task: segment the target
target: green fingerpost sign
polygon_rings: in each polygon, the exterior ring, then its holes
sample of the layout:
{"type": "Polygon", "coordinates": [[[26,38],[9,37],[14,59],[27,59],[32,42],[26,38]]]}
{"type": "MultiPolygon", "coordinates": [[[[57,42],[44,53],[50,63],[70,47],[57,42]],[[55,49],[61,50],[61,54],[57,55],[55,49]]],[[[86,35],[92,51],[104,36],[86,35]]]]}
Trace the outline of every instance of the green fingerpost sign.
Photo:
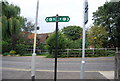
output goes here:
{"type": "MultiPolygon", "coordinates": [[[[69,22],[70,19],[69,16],[58,16],[58,22],[69,22]]],[[[56,16],[52,16],[54,17],[46,17],[45,21],[48,22],[56,22],[56,16]]]]}

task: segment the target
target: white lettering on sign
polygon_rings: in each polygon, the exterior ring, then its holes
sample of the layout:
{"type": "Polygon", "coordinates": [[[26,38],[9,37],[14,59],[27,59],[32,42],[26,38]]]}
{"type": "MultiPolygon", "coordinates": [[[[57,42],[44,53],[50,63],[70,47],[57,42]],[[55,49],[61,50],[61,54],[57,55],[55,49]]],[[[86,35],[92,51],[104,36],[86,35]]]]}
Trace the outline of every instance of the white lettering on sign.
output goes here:
{"type": "Polygon", "coordinates": [[[63,18],[63,21],[66,21],[66,18],[63,18]]]}
{"type": "Polygon", "coordinates": [[[49,21],[52,21],[52,18],[49,18],[49,21]]]}

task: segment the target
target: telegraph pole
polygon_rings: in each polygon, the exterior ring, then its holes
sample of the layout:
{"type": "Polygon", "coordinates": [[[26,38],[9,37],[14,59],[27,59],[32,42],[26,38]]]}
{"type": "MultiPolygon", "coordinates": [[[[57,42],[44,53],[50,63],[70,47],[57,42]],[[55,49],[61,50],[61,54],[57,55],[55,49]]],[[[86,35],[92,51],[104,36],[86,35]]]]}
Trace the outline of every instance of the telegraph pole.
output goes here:
{"type": "Polygon", "coordinates": [[[35,25],[34,40],[33,51],[32,57],[31,68],[31,77],[32,81],[35,81],[35,63],[36,51],[36,40],[37,30],[38,18],[38,12],[39,4],[39,0],[37,0],[37,5],[36,12],[35,25]]]}
{"type": "Polygon", "coordinates": [[[85,61],[85,25],[87,24],[88,20],[88,1],[86,0],[84,0],[83,5],[83,33],[82,46],[82,59],[81,64],[81,68],[80,72],[81,70],[80,75],[80,79],[84,79],[84,75],[85,61]]]}

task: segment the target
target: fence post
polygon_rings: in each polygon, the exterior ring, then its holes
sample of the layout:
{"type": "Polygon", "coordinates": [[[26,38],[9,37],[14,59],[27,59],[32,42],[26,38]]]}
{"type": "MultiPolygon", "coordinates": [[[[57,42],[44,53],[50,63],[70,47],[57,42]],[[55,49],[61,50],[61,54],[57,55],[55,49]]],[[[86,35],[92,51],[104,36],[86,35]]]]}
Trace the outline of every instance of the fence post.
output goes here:
{"type": "Polygon", "coordinates": [[[117,53],[116,51],[115,60],[115,74],[114,78],[119,80],[120,78],[120,51],[118,51],[117,53]]]}
{"type": "Polygon", "coordinates": [[[69,49],[67,49],[67,57],[69,57],[69,49]]]}
{"type": "Polygon", "coordinates": [[[107,48],[105,48],[105,56],[109,56],[107,54],[107,48]]]}
{"type": "Polygon", "coordinates": [[[81,55],[81,49],[79,49],[79,58],[81,55]]]}
{"type": "Polygon", "coordinates": [[[92,48],[93,50],[93,56],[94,54],[94,49],[96,48],[92,48]]]}
{"type": "Polygon", "coordinates": [[[118,51],[118,47],[116,47],[116,54],[118,51]]]}

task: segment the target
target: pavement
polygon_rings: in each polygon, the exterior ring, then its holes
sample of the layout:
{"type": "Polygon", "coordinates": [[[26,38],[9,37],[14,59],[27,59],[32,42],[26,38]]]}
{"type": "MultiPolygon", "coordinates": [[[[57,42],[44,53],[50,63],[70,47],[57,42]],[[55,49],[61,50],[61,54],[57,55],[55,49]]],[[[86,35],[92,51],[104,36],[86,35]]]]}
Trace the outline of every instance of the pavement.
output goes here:
{"type": "MultiPolygon", "coordinates": [[[[114,71],[86,71],[84,74],[84,79],[114,79],[114,71]]],[[[24,71],[18,70],[20,71],[13,71],[3,72],[3,79],[31,79],[31,71],[24,71]]],[[[62,72],[64,71],[59,71],[57,74],[58,79],[80,79],[80,72],[64,72],[66,71],[62,72]]],[[[54,77],[54,72],[46,71],[38,71],[40,70],[36,71],[36,79],[53,79],[54,77]]]]}
{"type": "MultiPolygon", "coordinates": [[[[2,75],[3,79],[31,79],[31,72],[30,63],[31,57],[3,57],[3,68],[1,68],[3,72],[2,75]]],[[[86,69],[84,75],[84,79],[114,79],[114,57],[101,57],[99,58],[86,58],[87,63],[86,64],[86,69]]],[[[80,79],[80,63],[78,63],[82,60],[79,58],[59,58],[58,61],[58,66],[57,79],[80,79]]],[[[54,79],[54,59],[41,57],[37,57],[36,68],[36,73],[35,75],[36,79],[54,79]],[[39,66],[37,65],[40,64],[39,66]]]]}
{"type": "Polygon", "coordinates": [[[114,79],[114,71],[108,71],[110,72],[105,71],[101,71],[98,73],[100,73],[108,79],[114,79]]]}

